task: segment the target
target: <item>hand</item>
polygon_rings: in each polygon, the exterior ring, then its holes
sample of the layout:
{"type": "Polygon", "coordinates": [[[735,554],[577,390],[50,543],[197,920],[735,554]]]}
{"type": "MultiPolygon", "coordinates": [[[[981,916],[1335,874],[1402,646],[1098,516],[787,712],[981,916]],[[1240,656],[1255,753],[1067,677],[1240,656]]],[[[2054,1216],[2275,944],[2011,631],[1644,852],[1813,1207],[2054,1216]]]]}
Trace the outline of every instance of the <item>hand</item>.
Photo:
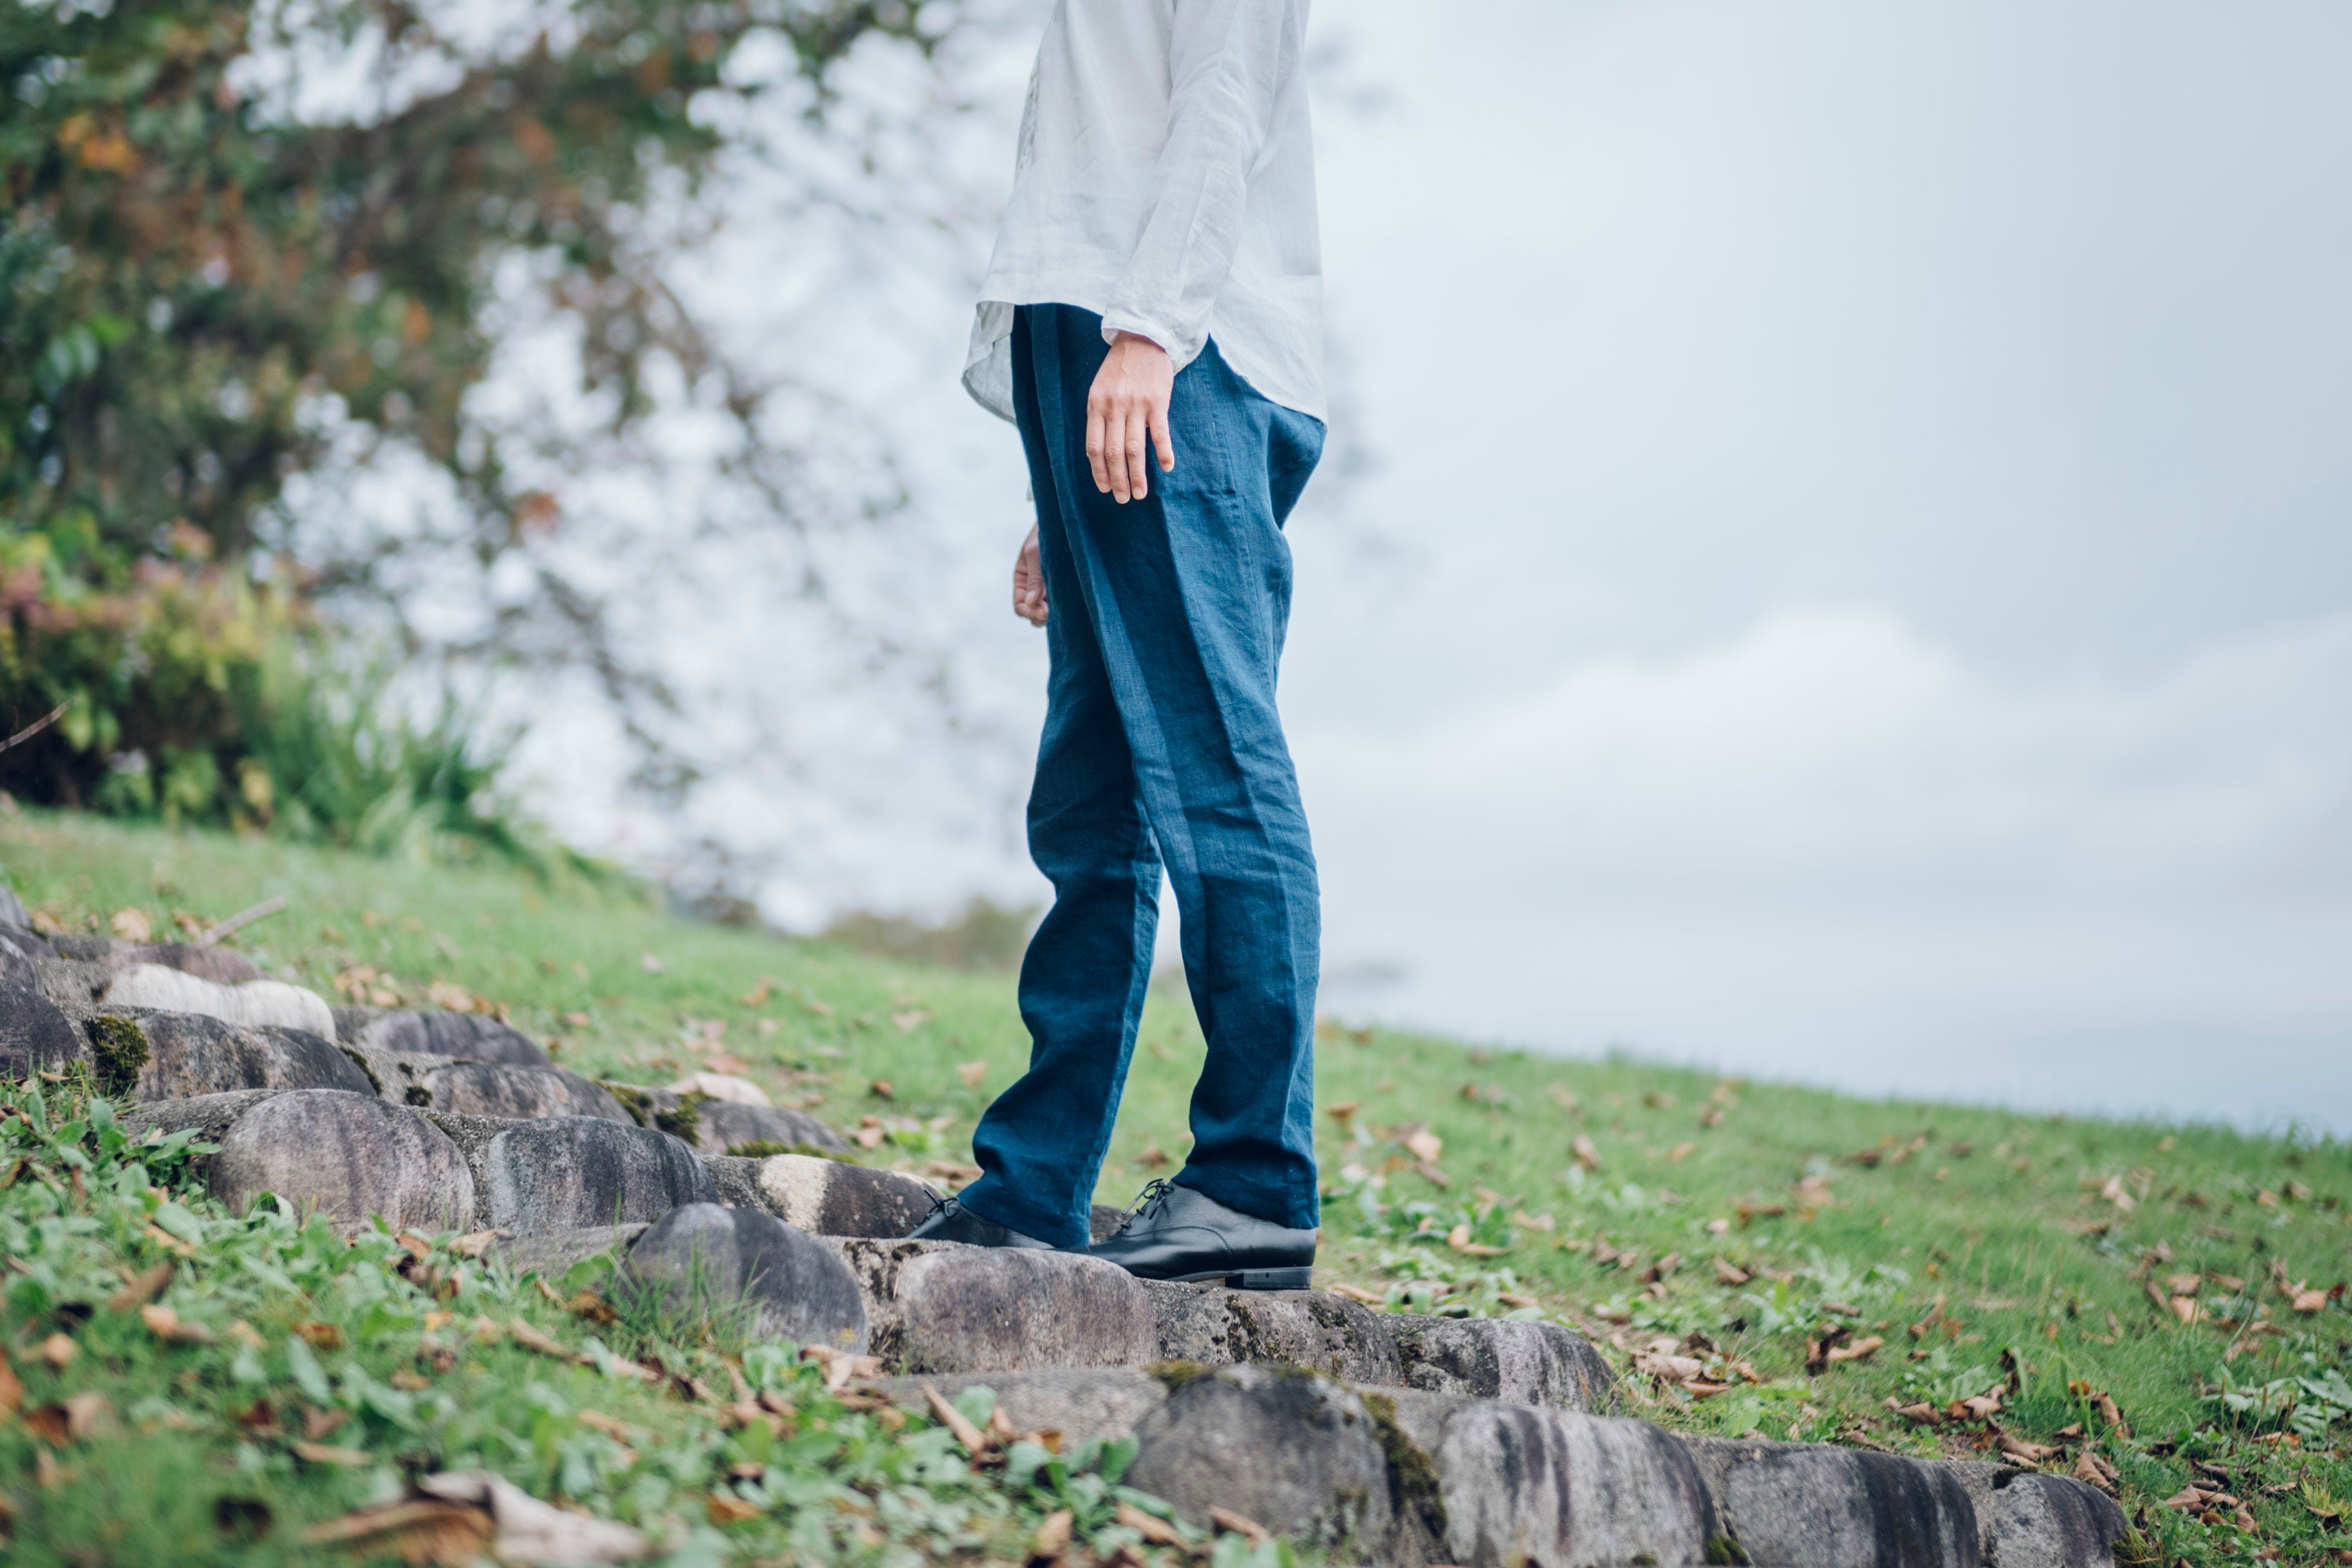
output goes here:
{"type": "Polygon", "coordinates": [[[1045,626],[1049,616],[1040,558],[1038,531],[1034,525],[1018,551],[1013,574],[1013,607],[1016,615],[1038,627],[1045,626]]]}
{"type": "Polygon", "coordinates": [[[1148,495],[1146,437],[1157,447],[1161,470],[1171,471],[1175,461],[1168,419],[1174,372],[1168,353],[1150,339],[1122,331],[1112,344],[1088,395],[1086,448],[1097,488],[1122,504],[1148,495]]]}

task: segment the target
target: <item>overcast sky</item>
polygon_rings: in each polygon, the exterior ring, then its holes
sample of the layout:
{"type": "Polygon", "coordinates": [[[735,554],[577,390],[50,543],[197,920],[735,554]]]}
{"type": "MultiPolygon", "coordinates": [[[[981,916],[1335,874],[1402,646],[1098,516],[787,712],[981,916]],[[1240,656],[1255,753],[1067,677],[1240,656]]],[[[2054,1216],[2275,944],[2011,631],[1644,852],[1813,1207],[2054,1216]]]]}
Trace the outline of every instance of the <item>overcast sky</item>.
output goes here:
{"type": "MultiPolygon", "coordinates": [[[[1377,113],[1336,90],[1318,109],[1330,318],[1347,364],[1349,436],[1377,459],[1339,517],[1305,516],[1284,699],[1324,868],[1329,1006],[1570,1052],[1624,1047],[1757,1074],[2026,1105],[2305,1121],[2352,1132],[2352,12],[2336,0],[2249,8],[2170,4],[1818,5],[1322,0],[1315,27],[1349,53],[1335,81],[1385,92],[1377,113]]],[[[894,767],[846,811],[756,783],[712,797],[726,829],[826,846],[770,889],[771,911],[798,921],[839,900],[942,907],[971,889],[1042,898],[1017,849],[1017,802],[1042,701],[1043,645],[1004,610],[1004,570],[1026,519],[1015,441],[956,392],[965,301],[908,304],[918,347],[872,356],[911,432],[935,616],[1002,733],[990,763],[894,767]]],[[[1005,123],[974,127],[1001,197],[1026,43],[994,71],[1005,123]]],[[[846,755],[876,724],[861,711],[835,726],[846,755]]]]}

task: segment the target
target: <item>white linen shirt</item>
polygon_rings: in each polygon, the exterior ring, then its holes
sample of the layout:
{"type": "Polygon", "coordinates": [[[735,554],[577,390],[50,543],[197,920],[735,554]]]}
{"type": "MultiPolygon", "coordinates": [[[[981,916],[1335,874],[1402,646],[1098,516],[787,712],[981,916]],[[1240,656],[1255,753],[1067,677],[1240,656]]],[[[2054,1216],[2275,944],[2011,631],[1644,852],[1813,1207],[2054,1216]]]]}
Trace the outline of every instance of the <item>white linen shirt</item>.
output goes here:
{"type": "Polygon", "coordinates": [[[983,286],[963,379],[973,398],[1003,418],[1013,419],[1009,339],[1015,305],[1061,302],[1101,314],[1107,341],[1124,330],[1160,343],[1181,373],[1213,337],[1227,364],[1270,401],[1324,418],[1320,258],[1308,103],[1301,66],[1308,0],[1057,0],[1029,84],[1012,194],[983,286]]]}

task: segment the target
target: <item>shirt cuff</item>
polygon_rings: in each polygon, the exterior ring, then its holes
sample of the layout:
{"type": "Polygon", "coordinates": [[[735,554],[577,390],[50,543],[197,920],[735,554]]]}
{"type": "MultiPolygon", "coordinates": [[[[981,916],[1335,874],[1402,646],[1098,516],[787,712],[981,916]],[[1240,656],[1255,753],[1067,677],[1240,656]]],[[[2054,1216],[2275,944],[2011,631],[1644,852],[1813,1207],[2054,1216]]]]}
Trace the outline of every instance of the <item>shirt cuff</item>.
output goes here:
{"type": "Polygon", "coordinates": [[[1136,335],[1150,341],[1169,354],[1175,369],[1181,371],[1199,353],[1199,344],[1187,347],[1181,336],[1159,323],[1129,313],[1113,310],[1103,317],[1102,333],[1107,344],[1115,343],[1121,332],[1136,335]]]}

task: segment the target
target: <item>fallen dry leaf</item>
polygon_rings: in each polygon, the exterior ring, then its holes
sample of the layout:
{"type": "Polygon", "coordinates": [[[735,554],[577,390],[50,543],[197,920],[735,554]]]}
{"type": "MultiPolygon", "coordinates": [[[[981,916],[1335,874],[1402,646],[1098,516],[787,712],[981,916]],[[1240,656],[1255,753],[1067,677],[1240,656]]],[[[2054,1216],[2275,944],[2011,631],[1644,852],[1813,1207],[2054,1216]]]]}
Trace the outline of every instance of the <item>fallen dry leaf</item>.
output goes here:
{"type": "Polygon", "coordinates": [[[0,1356],[0,1420],[11,1415],[21,1406],[25,1391],[22,1384],[5,1356],[0,1356]]]}
{"type": "Polygon", "coordinates": [[[764,1510],[758,1505],[728,1494],[715,1492],[709,1495],[706,1500],[707,1512],[712,1525],[723,1527],[759,1517],[764,1510]]]}
{"type": "Polygon", "coordinates": [[[2075,1478],[2111,1496],[2115,1496],[2119,1478],[2115,1467],[2096,1453],[2086,1449],[2080,1457],[2072,1473],[2075,1478]]]}
{"type": "Polygon", "coordinates": [[[957,1068],[958,1076],[966,1088],[978,1088],[987,1074],[989,1064],[986,1060],[977,1060],[960,1064],[957,1068]]]}
{"type": "Polygon", "coordinates": [[[1602,1167],[1602,1163],[1590,1137],[1580,1133],[1572,1142],[1571,1150],[1576,1162],[1587,1171],[1598,1173],[1602,1167]]]}
{"type": "Polygon", "coordinates": [[[113,1295],[108,1301],[109,1310],[121,1311],[154,1300],[171,1281],[174,1267],[170,1261],[164,1261],[129,1278],[123,1289],[113,1295]]]}
{"type": "Polygon", "coordinates": [[[1182,1535],[1171,1524],[1122,1500],[1118,1505],[1115,1514],[1115,1522],[1134,1531],[1154,1544],[1166,1545],[1185,1545],[1182,1535]]]}
{"type": "Polygon", "coordinates": [[[880,1358],[859,1355],[821,1344],[809,1344],[802,1349],[802,1359],[816,1361],[824,1369],[825,1385],[829,1392],[838,1393],[854,1379],[878,1377],[883,1370],[880,1358]]]}
{"type": "Polygon", "coordinates": [[[378,1542],[382,1552],[413,1564],[432,1564],[438,1568],[466,1568],[482,1559],[496,1535],[495,1521],[487,1508],[426,1497],[411,1497],[362,1509],[309,1528],[302,1539],[314,1545],[378,1542]]]}
{"type": "Polygon", "coordinates": [[[54,1332],[42,1341],[35,1352],[55,1371],[61,1372],[79,1355],[79,1347],[76,1342],[62,1332],[54,1332]]]}
{"type": "Polygon", "coordinates": [[[452,1250],[467,1258],[478,1258],[498,1238],[499,1233],[494,1229],[470,1233],[458,1237],[450,1244],[452,1250]]]}
{"type": "Polygon", "coordinates": [[[762,977],[752,989],[738,997],[739,1005],[748,1008],[755,1008],[765,1005],[774,994],[777,988],[776,984],[772,978],[762,977]]]}
{"type": "Polygon", "coordinates": [[[2040,1466],[2059,1453],[2059,1448],[2032,1443],[2004,1431],[1995,1435],[1995,1447],[2001,1453],[2027,1466],[2040,1466]]]}
{"type": "Polygon", "coordinates": [[[1697,1151],[1699,1144],[1690,1142],[1686,1142],[1677,1144],[1668,1152],[1666,1157],[1669,1163],[1678,1163],[1697,1151]]]}
{"type": "Polygon", "coordinates": [[[1329,1292],[1368,1306],[1385,1306],[1386,1298],[1382,1295],[1350,1284],[1341,1283],[1327,1287],[1329,1292]]]}
{"type": "Polygon", "coordinates": [[[415,1484],[421,1492],[443,1500],[487,1508],[497,1525],[493,1554],[501,1563],[601,1564],[636,1562],[653,1554],[654,1549],[640,1531],[627,1525],[568,1511],[535,1499],[502,1478],[487,1472],[455,1472],[427,1476],[415,1484]]]}
{"type": "Polygon", "coordinates": [[[2328,1291],[2317,1289],[2307,1289],[2295,1295],[2292,1303],[2292,1310],[2299,1313],[2315,1313],[2324,1310],[2329,1299],[2328,1291]]]}
{"type": "Polygon", "coordinates": [[[1851,1344],[1832,1347],[1826,1352],[1825,1360],[1831,1364],[1868,1359],[1886,1342],[1882,1336],[1871,1335],[1851,1344]]]}
{"type": "Polygon", "coordinates": [[[160,1304],[150,1304],[140,1308],[141,1318],[151,1332],[167,1343],[185,1345],[207,1345],[216,1342],[214,1334],[201,1324],[183,1322],[173,1309],[160,1304]]]}
{"type": "Polygon", "coordinates": [[[1432,1165],[1437,1164],[1442,1157],[1444,1147],[1443,1140],[1426,1129],[1421,1129],[1406,1136],[1403,1141],[1404,1147],[1418,1160],[1432,1165]]]}
{"type": "Polygon", "coordinates": [[[1032,1539],[1029,1561],[1033,1563],[1057,1561],[1068,1549],[1075,1518],[1071,1510],[1062,1509],[1047,1516],[1032,1539]]]}
{"type": "Polygon", "coordinates": [[[1456,1225],[1447,1236],[1447,1245],[1454,1251],[1472,1257],[1488,1257],[1500,1256],[1507,1252],[1509,1248],[1472,1242],[1470,1226],[1465,1223],[1456,1225]]]}
{"type": "Polygon", "coordinates": [[[2184,1295],[2171,1298],[2169,1303],[2170,1311],[2185,1326],[2193,1325],[2201,1320],[2203,1313],[2200,1303],[2195,1298],[2184,1295]]]}
{"type": "Polygon", "coordinates": [[[1717,1258],[1713,1260],[1713,1268],[1717,1277],[1721,1283],[1728,1287],[1739,1287],[1750,1282],[1753,1275],[1723,1258],[1717,1258]]]}
{"type": "Polygon", "coordinates": [[[293,1332],[315,1349],[340,1349],[344,1342],[341,1329],[334,1324],[319,1321],[304,1321],[293,1325],[293,1332]]]}
{"type": "Polygon", "coordinates": [[[918,1008],[898,1012],[891,1015],[891,1023],[903,1033],[909,1033],[932,1020],[933,1015],[927,1010],[918,1008]]]}
{"type": "Polygon", "coordinates": [[[145,910],[133,907],[127,907],[114,913],[110,921],[110,926],[115,935],[129,942],[146,943],[152,938],[152,922],[145,910]]]}
{"type": "Polygon", "coordinates": [[[1263,1542],[1271,1535],[1266,1528],[1249,1518],[1221,1507],[1212,1506],[1208,1511],[1211,1522],[1217,1530],[1245,1536],[1255,1544],[1263,1542]]]}
{"type": "Polygon", "coordinates": [[[950,1431],[971,1456],[977,1458],[992,1447],[992,1439],[936,1390],[927,1380],[919,1380],[918,1386],[935,1417],[950,1431]]]}

